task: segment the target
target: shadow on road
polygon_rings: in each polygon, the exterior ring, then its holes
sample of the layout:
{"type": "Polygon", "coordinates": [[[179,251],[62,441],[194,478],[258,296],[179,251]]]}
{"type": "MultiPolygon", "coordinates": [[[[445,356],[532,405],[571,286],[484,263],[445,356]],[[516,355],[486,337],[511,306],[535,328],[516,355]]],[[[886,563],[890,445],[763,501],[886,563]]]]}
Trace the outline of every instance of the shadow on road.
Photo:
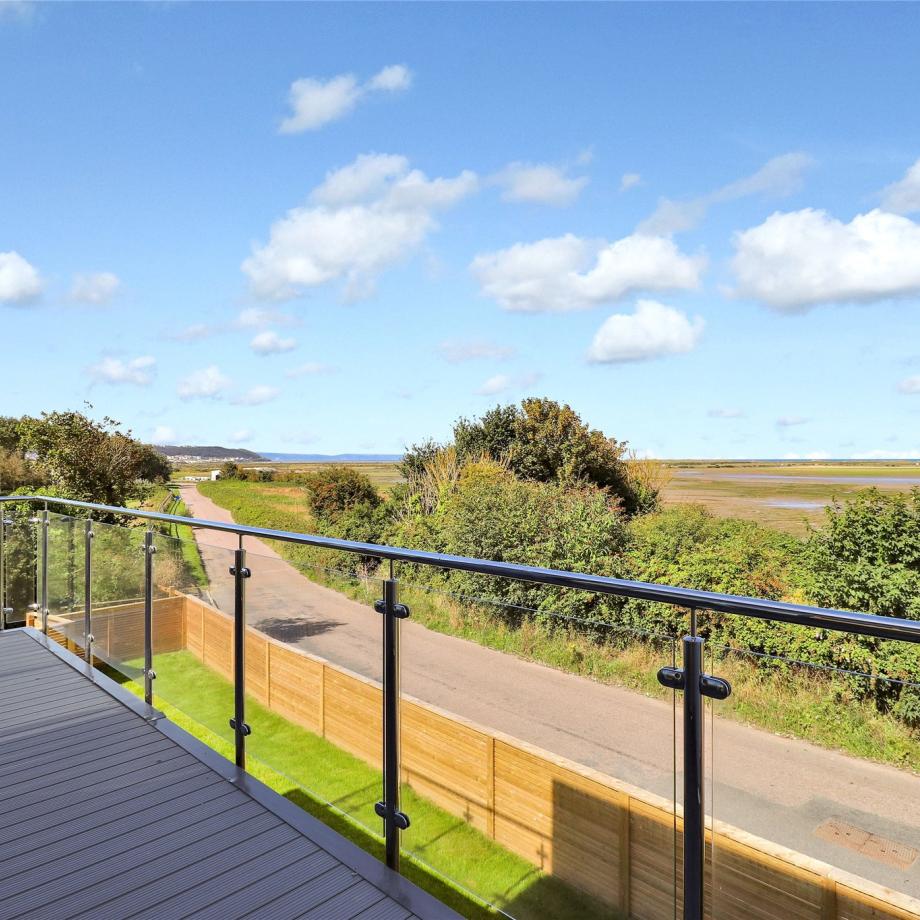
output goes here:
{"type": "Polygon", "coordinates": [[[255,628],[273,638],[286,643],[295,643],[301,639],[323,634],[346,624],[339,621],[324,619],[311,619],[304,617],[289,617],[287,618],[269,618],[261,620],[254,624],[255,628]]]}

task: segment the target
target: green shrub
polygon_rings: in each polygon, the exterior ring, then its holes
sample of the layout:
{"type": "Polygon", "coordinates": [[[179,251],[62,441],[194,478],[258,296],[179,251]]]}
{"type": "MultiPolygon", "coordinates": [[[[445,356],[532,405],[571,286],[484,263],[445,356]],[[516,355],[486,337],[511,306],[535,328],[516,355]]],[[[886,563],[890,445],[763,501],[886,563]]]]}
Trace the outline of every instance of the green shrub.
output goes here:
{"type": "Polygon", "coordinates": [[[871,613],[920,620],[920,489],[915,488],[909,493],[885,493],[873,488],[861,491],[842,503],[838,502],[827,508],[825,526],[809,535],[805,553],[808,593],[813,602],[824,606],[864,610],[871,613]]]}
{"type": "MultiPolygon", "coordinates": [[[[685,505],[637,518],[630,525],[631,543],[627,560],[628,576],[635,580],[715,592],[773,599],[790,597],[797,579],[796,562],[800,546],[795,538],[745,520],[715,517],[703,506],[685,505]]],[[[685,628],[685,613],[672,606],[634,600],[628,603],[625,618],[634,629],[672,634],[685,628]]],[[[745,644],[766,652],[762,623],[745,618],[707,614],[705,621],[710,632],[725,640],[742,639],[735,634],[743,628],[745,644]]]]}
{"type": "Polygon", "coordinates": [[[368,477],[353,468],[337,465],[331,465],[305,475],[303,481],[307,494],[307,502],[310,512],[317,518],[333,521],[342,513],[363,505],[373,508],[379,505],[382,500],[368,477]]]}
{"type": "MultiPolygon", "coordinates": [[[[606,575],[620,575],[627,534],[623,518],[606,493],[593,487],[567,488],[558,484],[521,481],[501,465],[487,460],[464,465],[454,486],[443,494],[436,510],[431,515],[408,515],[397,520],[389,535],[390,541],[417,548],[486,559],[606,575]]],[[[556,614],[611,621],[618,603],[599,595],[472,573],[416,567],[410,578],[471,598],[484,598],[515,609],[505,609],[504,615],[512,621],[536,613],[550,618],[556,614]]]]}

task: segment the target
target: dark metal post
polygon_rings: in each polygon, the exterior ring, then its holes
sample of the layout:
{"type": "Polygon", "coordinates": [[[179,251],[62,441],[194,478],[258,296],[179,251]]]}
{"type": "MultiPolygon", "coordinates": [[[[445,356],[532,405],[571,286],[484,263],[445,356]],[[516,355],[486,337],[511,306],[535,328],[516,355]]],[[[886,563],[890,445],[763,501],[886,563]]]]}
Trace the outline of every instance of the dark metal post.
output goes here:
{"type": "Polygon", "coordinates": [[[5,630],[6,626],[6,615],[7,611],[6,604],[6,553],[5,549],[6,525],[5,509],[0,508],[0,630],[5,630]]]}
{"type": "Polygon", "coordinates": [[[8,618],[15,610],[8,603],[9,596],[8,592],[9,568],[7,557],[6,540],[6,528],[14,525],[14,521],[6,518],[5,509],[0,508],[0,628],[6,629],[8,618]]]}
{"type": "Polygon", "coordinates": [[[153,705],[153,681],[156,676],[153,665],[153,560],[156,549],[153,542],[154,534],[152,530],[148,529],[145,534],[144,545],[144,678],[145,700],[148,705],[153,705]]]}
{"type": "Polygon", "coordinates": [[[229,721],[235,736],[235,762],[238,767],[245,769],[246,763],[245,738],[252,732],[245,720],[245,584],[251,573],[245,565],[246,551],[240,546],[235,552],[234,564],[230,571],[235,580],[234,605],[234,717],[229,721]]]}
{"type": "Polygon", "coordinates": [[[705,828],[703,723],[704,719],[703,696],[722,701],[732,694],[729,681],[702,672],[704,640],[696,635],[696,618],[694,610],[691,617],[691,630],[694,634],[682,638],[683,668],[665,667],[658,671],[659,683],[673,690],[683,691],[683,794],[683,920],[702,920],[704,907],[705,828]]]}
{"type": "Polygon", "coordinates": [[[49,613],[48,602],[48,559],[50,518],[47,506],[45,506],[41,520],[42,535],[41,542],[40,601],[42,631],[46,636],[48,632],[48,617],[49,613]]]}
{"type": "Polygon", "coordinates": [[[383,581],[383,599],[375,604],[375,609],[383,616],[383,800],[375,805],[375,811],[384,821],[385,857],[387,866],[394,871],[399,871],[400,851],[400,831],[409,827],[409,819],[400,809],[400,677],[399,654],[400,620],[408,616],[408,608],[397,603],[397,581],[391,578],[383,581]]]}
{"type": "Polygon", "coordinates": [[[92,650],[94,639],[92,632],[92,548],[94,535],[91,518],[87,518],[85,522],[84,537],[84,648],[86,661],[91,664],[93,659],[92,650]]]}
{"type": "Polygon", "coordinates": [[[683,650],[684,692],[683,706],[684,784],[683,862],[684,866],[684,920],[703,920],[704,865],[704,796],[703,725],[704,711],[701,688],[703,639],[695,636],[685,636],[682,641],[683,650]]]}

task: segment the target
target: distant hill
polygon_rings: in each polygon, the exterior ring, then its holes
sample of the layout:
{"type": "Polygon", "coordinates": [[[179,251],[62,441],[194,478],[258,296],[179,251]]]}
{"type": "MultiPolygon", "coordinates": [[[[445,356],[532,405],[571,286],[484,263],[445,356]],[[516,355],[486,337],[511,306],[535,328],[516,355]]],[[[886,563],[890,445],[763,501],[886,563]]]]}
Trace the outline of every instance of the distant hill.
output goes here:
{"type": "Polygon", "coordinates": [[[369,462],[394,463],[402,460],[403,454],[371,454],[349,453],[332,455],[320,454],[302,454],[265,452],[264,458],[277,462],[317,462],[350,463],[369,462]]]}
{"type": "Polygon", "coordinates": [[[184,445],[154,445],[154,449],[171,460],[222,460],[265,461],[266,457],[252,451],[240,448],[229,448],[218,446],[184,445]]]}

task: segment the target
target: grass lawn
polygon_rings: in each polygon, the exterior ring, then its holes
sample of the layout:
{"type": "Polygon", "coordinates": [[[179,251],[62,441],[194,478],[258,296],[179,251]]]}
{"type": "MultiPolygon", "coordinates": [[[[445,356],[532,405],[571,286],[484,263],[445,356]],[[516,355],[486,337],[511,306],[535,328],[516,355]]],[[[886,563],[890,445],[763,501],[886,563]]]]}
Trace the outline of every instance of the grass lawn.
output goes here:
{"type": "MultiPolygon", "coordinates": [[[[493,904],[517,918],[582,918],[592,920],[617,916],[612,909],[554,879],[405,787],[401,805],[413,824],[403,835],[404,848],[415,858],[405,859],[402,873],[468,918],[495,917],[486,904],[493,904]]],[[[381,793],[380,772],[314,734],[290,722],[251,699],[247,701],[247,721],[253,729],[247,743],[249,772],[369,852],[381,857],[380,820],[372,810],[381,793]]],[[[232,685],[206,667],[188,651],[156,655],[156,703],[172,720],[226,757],[233,758],[232,733],[227,722],[233,711],[232,685]]],[[[142,689],[131,681],[126,686],[142,696],[142,689]]]]}

